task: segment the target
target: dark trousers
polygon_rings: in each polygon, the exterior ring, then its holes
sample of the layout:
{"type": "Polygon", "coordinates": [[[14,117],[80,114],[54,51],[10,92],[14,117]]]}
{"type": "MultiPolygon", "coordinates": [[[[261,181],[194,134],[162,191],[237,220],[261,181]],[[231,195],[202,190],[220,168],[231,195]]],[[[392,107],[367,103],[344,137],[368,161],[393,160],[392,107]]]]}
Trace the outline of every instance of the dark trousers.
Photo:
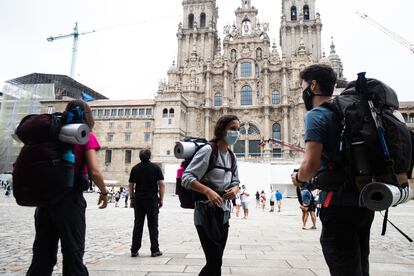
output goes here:
{"type": "Polygon", "coordinates": [[[136,198],[135,203],[134,212],[135,216],[132,241],[131,252],[138,252],[141,247],[142,238],[145,216],[147,217],[147,221],[150,239],[151,245],[150,252],[155,252],[159,251],[158,234],[159,236],[158,227],[158,215],[159,213],[158,198],[148,198],[142,199],[136,198]]]}
{"type": "Polygon", "coordinates": [[[374,216],[374,212],[366,208],[330,206],[327,208],[321,208],[320,217],[322,224],[322,231],[320,240],[324,256],[332,276],[369,276],[369,256],[370,250],[369,246],[370,238],[370,230],[374,216]]]}
{"type": "Polygon", "coordinates": [[[206,265],[202,269],[199,274],[199,276],[221,276],[222,259],[227,240],[228,236],[228,232],[229,224],[227,223],[224,228],[223,239],[218,243],[214,242],[210,239],[208,237],[203,227],[196,225],[197,232],[206,258],[206,265]]]}
{"type": "Polygon", "coordinates": [[[36,208],[35,215],[35,226],[36,234],[33,246],[33,256],[31,265],[27,273],[30,276],[44,276],[51,275],[54,267],[57,261],[58,241],[61,240],[61,249],[63,257],[63,275],[66,276],[72,275],[77,276],[89,275],[87,268],[83,263],[83,258],[85,246],[85,229],[86,231],[85,217],[86,201],[81,193],[72,193],[64,198],[62,201],[50,208],[36,208]]]}

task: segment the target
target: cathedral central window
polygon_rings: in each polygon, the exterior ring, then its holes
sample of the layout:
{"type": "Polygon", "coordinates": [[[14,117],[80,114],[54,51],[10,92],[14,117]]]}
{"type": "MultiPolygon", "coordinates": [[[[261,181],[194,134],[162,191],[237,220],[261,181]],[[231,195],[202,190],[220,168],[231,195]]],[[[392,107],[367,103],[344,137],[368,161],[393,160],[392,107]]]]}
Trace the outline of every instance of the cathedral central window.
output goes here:
{"type": "Polygon", "coordinates": [[[249,62],[243,62],[241,65],[241,77],[251,77],[252,75],[252,64],[249,62]]]}
{"type": "Polygon", "coordinates": [[[242,107],[244,105],[252,105],[252,88],[250,86],[246,85],[241,88],[241,92],[240,97],[242,107]]]}

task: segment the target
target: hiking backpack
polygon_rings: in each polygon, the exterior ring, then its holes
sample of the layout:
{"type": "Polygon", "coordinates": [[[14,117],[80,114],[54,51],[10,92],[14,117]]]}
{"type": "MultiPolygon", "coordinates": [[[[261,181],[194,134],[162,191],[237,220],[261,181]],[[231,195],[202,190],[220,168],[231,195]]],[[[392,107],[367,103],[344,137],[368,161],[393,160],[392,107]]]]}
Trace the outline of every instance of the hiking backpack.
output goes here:
{"type": "Polygon", "coordinates": [[[191,162],[196,153],[203,147],[208,145],[212,147],[212,152],[210,156],[208,169],[204,175],[200,180],[201,181],[204,177],[206,175],[215,168],[222,169],[226,171],[231,171],[233,175],[235,172],[235,162],[236,162],[234,154],[229,148],[232,166],[231,168],[220,167],[215,165],[218,157],[218,148],[217,144],[213,142],[209,142],[202,138],[196,138],[190,137],[184,139],[184,142],[193,142],[196,144],[196,148],[194,152],[191,157],[184,160],[180,165],[177,171],[176,186],[176,195],[178,195],[181,207],[185,209],[194,209],[195,200],[205,199],[203,195],[192,190],[188,190],[182,186],[182,175],[185,170],[191,162]]]}
{"type": "Polygon", "coordinates": [[[401,188],[407,187],[413,167],[414,156],[413,151],[413,134],[408,128],[405,123],[400,121],[393,113],[399,106],[398,98],[394,90],[385,84],[375,79],[365,79],[365,73],[360,73],[357,80],[350,83],[341,94],[330,101],[321,105],[331,110],[336,114],[340,128],[340,143],[339,148],[346,158],[339,164],[332,163],[332,169],[317,176],[319,184],[323,190],[334,190],[341,189],[340,185],[360,191],[366,184],[376,181],[395,185],[401,188]],[[332,183],[338,184],[332,188],[332,183]]]}
{"type": "Polygon", "coordinates": [[[59,141],[59,134],[62,126],[68,122],[73,123],[77,123],[83,120],[70,112],[63,113],[43,114],[36,114],[28,115],[22,119],[14,133],[24,145],[19,154],[13,166],[13,193],[18,205],[43,207],[52,206],[58,202],[72,190],[74,186],[74,157],[71,151],[73,145],[67,144],[59,141]],[[70,156],[73,160],[68,160],[68,151],[70,156]]]}

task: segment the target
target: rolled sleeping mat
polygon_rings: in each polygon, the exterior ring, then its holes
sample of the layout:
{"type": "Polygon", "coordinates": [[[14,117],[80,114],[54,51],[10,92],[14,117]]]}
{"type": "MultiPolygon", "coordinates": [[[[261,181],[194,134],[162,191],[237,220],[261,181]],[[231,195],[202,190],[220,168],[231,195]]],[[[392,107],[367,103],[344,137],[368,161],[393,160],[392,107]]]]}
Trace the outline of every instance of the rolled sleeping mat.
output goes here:
{"type": "Polygon", "coordinates": [[[176,142],[176,144],[174,148],[174,154],[177,159],[186,159],[191,157],[195,152],[197,148],[198,147],[205,144],[206,143],[188,142],[178,141],[180,142],[176,142]]]}
{"type": "Polygon", "coordinates": [[[62,127],[60,132],[59,135],[59,139],[60,141],[65,143],[83,145],[87,143],[89,139],[90,128],[85,124],[69,124],[62,127]]]}
{"type": "Polygon", "coordinates": [[[389,207],[398,205],[407,202],[413,198],[413,191],[408,184],[406,188],[401,188],[394,185],[378,182],[373,182],[368,184],[362,189],[360,193],[359,202],[360,206],[365,207],[371,210],[376,211],[382,211],[388,209],[389,207]]]}

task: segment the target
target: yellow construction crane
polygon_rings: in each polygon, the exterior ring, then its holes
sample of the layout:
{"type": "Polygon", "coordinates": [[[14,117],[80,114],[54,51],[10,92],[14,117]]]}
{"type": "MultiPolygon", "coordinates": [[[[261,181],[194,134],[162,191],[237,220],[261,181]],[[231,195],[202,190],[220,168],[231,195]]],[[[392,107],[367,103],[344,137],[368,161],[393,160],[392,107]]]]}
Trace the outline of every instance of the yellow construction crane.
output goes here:
{"type": "Polygon", "coordinates": [[[396,41],[404,46],[410,50],[414,55],[414,44],[410,42],[406,39],[400,35],[388,29],[370,17],[365,13],[360,11],[359,11],[357,12],[356,12],[361,18],[380,30],[392,38],[396,41]]]}
{"type": "Polygon", "coordinates": [[[79,33],[78,30],[78,25],[76,21],[73,33],[65,35],[61,35],[53,37],[49,37],[48,36],[47,41],[52,42],[55,40],[66,38],[73,37],[72,57],[70,73],[70,77],[73,78],[75,77],[75,71],[77,54],[78,46],[78,40],[80,35],[90,34],[95,32],[95,30],[94,30],[87,32],[79,33]]]}

